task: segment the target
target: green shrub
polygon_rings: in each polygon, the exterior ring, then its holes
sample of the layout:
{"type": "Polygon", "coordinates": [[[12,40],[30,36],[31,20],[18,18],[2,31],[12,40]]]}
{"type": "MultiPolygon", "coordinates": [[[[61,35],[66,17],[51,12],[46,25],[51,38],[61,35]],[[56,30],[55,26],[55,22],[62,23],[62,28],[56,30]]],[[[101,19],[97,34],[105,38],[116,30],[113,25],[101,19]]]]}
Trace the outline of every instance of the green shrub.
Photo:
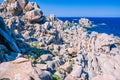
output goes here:
{"type": "Polygon", "coordinates": [[[52,75],[53,79],[54,80],[62,80],[58,75],[54,74],[52,75]]]}

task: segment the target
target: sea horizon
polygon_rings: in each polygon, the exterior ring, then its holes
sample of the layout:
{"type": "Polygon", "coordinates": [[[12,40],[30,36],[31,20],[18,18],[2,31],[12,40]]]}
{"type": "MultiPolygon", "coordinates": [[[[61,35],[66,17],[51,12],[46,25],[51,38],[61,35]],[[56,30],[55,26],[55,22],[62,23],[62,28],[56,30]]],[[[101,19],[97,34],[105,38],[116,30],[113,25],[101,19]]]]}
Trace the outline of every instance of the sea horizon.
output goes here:
{"type": "MultiPolygon", "coordinates": [[[[120,18],[120,16],[116,17],[108,17],[104,16],[106,17],[96,16],[91,17],[93,16],[75,16],[77,18],[120,18]]],[[[73,16],[55,16],[59,18],[63,17],[67,17],[70,18],[68,17],[72,18],[75,17],[73,16]]]]}
{"type": "Polygon", "coordinates": [[[120,37],[120,31],[119,33],[120,28],[120,24],[119,20],[120,22],[120,17],[58,17],[58,19],[59,19],[65,22],[65,21],[74,22],[79,24],[79,19],[84,18],[88,18],[91,22],[92,20],[93,27],[87,29],[89,33],[93,32],[94,31],[100,33],[105,33],[110,35],[111,34],[115,35],[116,36],[120,37]]]}

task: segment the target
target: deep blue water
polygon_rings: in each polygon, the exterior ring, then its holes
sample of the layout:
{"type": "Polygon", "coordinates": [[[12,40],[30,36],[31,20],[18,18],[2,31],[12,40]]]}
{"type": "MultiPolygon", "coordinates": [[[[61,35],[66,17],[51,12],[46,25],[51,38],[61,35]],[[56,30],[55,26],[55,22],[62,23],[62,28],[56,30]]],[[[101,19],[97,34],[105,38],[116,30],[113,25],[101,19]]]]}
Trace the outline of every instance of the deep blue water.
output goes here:
{"type": "MultiPolygon", "coordinates": [[[[104,18],[90,17],[86,17],[91,21],[93,21],[91,22],[95,25],[91,28],[89,28],[87,29],[89,33],[93,31],[95,31],[99,33],[105,33],[110,34],[114,34],[115,36],[119,36],[120,38],[120,18],[113,18],[107,17],[109,18],[104,18]]],[[[77,23],[78,23],[78,22],[80,18],[81,17],[59,17],[60,20],[65,21],[67,20],[71,22],[73,21],[77,23]]]]}

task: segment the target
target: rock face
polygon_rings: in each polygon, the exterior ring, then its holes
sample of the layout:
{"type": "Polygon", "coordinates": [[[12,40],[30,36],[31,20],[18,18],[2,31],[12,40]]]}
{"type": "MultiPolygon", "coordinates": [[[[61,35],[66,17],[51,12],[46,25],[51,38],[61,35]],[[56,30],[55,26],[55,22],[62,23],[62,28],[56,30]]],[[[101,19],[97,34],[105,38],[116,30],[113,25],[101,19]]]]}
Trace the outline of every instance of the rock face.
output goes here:
{"type": "Polygon", "coordinates": [[[37,80],[38,78],[39,80],[39,77],[33,68],[32,68],[31,64],[32,63],[27,60],[28,59],[21,58],[20,58],[16,60],[11,62],[8,62],[0,64],[0,79],[5,78],[7,78],[11,80],[17,80],[15,79],[20,80],[24,79],[27,80],[32,78],[37,80]]]}
{"type": "Polygon", "coordinates": [[[37,69],[38,68],[35,69],[33,68],[31,62],[28,60],[24,58],[19,58],[14,61],[4,63],[0,64],[0,79],[7,78],[11,80],[33,80],[31,79],[38,80],[50,80],[50,74],[41,70],[37,69]]]}
{"type": "Polygon", "coordinates": [[[116,79],[115,78],[115,77],[111,75],[105,74],[102,76],[98,76],[92,79],[93,80],[102,80],[100,79],[105,80],[118,80],[116,79]]]}
{"type": "Polygon", "coordinates": [[[24,9],[27,4],[29,1],[30,0],[18,0],[19,4],[21,7],[22,8],[24,9]]]}
{"type": "Polygon", "coordinates": [[[42,18],[43,14],[41,10],[39,9],[36,9],[26,12],[25,16],[26,18],[27,19],[31,22],[38,22],[42,21],[42,18]]]}
{"type": "Polygon", "coordinates": [[[20,51],[15,42],[10,35],[10,34],[2,18],[0,16],[0,34],[1,40],[0,38],[0,43],[4,43],[2,44],[6,45],[7,48],[16,52],[20,52],[20,51]]]}
{"type": "Polygon", "coordinates": [[[29,0],[4,0],[3,4],[1,6],[1,10],[2,8],[0,15],[1,16],[5,18],[5,17],[9,17],[12,16],[10,17],[17,16],[22,17],[27,19],[28,20],[30,21],[28,22],[39,22],[43,20],[43,13],[39,7],[36,3],[29,2],[29,0]]]}
{"type": "Polygon", "coordinates": [[[76,64],[73,68],[72,73],[71,71],[71,76],[78,78],[81,76],[82,72],[82,67],[77,65],[76,64]]]}
{"type": "Polygon", "coordinates": [[[32,3],[31,2],[27,2],[29,3],[25,6],[25,9],[26,11],[30,11],[34,9],[34,7],[32,3]]]}
{"type": "Polygon", "coordinates": [[[79,21],[79,24],[77,23],[66,21],[64,22],[60,20],[53,14],[49,16],[45,16],[40,8],[37,4],[38,3],[31,2],[28,0],[4,0],[4,1],[0,6],[0,16],[3,18],[0,18],[0,73],[0,79],[4,78],[8,78],[11,80],[52,80],[56,79],[65,80],[97,80],[101,79],[110,80],[120,80],[120,38],[113,35],[110,35],[103,33],[100,34],[96,32],[92,32],[91,34],[88,34],[87,29],[83,27],[91,27],[92,25],[91,21],[85,18],[81,18],[79,21]],[[19,51],[19,56],[18,54],[19,51]]]}

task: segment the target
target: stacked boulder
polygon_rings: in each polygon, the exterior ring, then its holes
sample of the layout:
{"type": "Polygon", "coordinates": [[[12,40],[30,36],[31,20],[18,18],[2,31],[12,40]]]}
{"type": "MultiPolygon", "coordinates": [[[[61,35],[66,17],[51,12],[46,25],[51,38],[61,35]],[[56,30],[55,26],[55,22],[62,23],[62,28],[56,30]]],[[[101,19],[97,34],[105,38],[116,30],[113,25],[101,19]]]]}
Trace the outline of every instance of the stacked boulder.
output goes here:
{"type": "Polygon", "coordinates": [[[4,1],[1,6],[1,11],[0,15],[5,18],[7,17],[20,16],[25,18],[30,22],[39,22],[43,20],[43,13],[39,7],[36,3],[29,2],[29,0],[4,0],[4,1]]]}
{"type": "Polygon", "coordinates": [[[89,35],[87,31],[88,30],[82,27],[88,27],[92,26],[91,21],[85,18],[80,19],[79,22],[80,25],[77,25],[68,21],[63,22],[59,19],[53,14],[49,16],[45,16],[40,8],[37,4],[38,3],[31,2],[28,0],[4,0],[4,1],[0,6],[0,15],[4,19],[0,18],[0,74],[0,79],[21,80],[25,79],[26,80],[52,80],[56,79],[65,80],[97,80],[101,79],[112,80],[119,80],[120,72],[120,62],[119,64],[120,58],[119,60],[120,54],[120,38],[113,35],[110,35],[103,33],[100,34],[96,32],[93,32],[89,35]],[[20,55],[17,54],[20,53],[20,55]]]}

